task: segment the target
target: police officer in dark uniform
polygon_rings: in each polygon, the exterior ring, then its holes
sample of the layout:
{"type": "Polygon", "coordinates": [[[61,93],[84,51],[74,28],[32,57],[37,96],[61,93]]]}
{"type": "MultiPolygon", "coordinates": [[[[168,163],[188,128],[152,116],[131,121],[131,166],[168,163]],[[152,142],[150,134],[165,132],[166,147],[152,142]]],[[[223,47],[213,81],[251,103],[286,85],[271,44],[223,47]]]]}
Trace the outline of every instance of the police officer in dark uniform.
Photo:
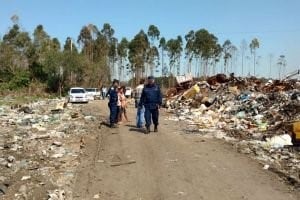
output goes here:
{"type": "Polygon", "coordinates": [[[118,121],[118,105],[117,107],[118,99],[118,91],[119,81],[115,79],[114,78],[113,83],[112,87],[109,90],[107,94],[108,97],[109,95],[109,101],[108,105],[110,110],[110,127],[113,128],[117,127],[116,125],[118,121]]]}
{"type": "Polygon", "coordinates": [[[161,92],[160,87],[156,84],[153,76],[149,76],[147,80],[147,83],[143,89],[139,105],[140,107],[144,106],[145,108],[145,112],[146,130],[146,134],[150,133],[151,118],[154,125],[154,132],[158,132],[159,111],[159,109],[162,103],[162,96],[161,92]]]}

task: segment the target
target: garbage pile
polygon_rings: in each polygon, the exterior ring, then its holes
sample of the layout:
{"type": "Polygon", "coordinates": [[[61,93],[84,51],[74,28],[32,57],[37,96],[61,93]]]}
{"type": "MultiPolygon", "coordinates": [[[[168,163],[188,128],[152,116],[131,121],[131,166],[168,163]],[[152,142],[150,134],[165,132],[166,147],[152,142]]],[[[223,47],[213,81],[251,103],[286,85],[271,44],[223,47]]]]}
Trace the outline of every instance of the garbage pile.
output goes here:
{"type": "Polygon", "coordinates": [[[300,143],[300,99],[299,82],[294,80],[278,81],[258,79],[253,77],[249,78],[237,78],[232,74],[229,78],[224,75],[218,75],[213,77],[209,77],[206,81],[197,82],[189,89],[166,99],[165,104],[169,112],[174,113],[170,120],[181,121],[187,122],[187,132],[200,133],[208,137],[223,138],[235,144],[241,152],[253,155],[274,170],[284,174],[296,182],[300,183],[300,154],[297,147],[300,143]]]}
{"type": "Polygon", "coordinates": [[[56,200],[71,199],[72,183],[75,178],[75,170],[79,163],[78,157],[85,145],[80,143],[81,138],[96,124],[92,122],[97,118],[83,112],[80,105],[73,105],[67,104],[62,100],[56,99],[40,101],[27,105],[0,106],[0,172],[0,199],[47,199],[56,200]]]}

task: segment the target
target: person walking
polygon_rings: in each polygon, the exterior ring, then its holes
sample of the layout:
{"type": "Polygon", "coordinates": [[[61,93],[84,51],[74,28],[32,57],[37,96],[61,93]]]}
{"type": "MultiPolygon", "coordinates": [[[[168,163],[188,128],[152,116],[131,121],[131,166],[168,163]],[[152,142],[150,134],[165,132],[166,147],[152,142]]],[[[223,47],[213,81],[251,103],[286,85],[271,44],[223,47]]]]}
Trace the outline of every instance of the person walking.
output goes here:
{"type": "Polygon", "coordinates": [[[139,106],[140,107],[144,106],[145,108],[145,115],[144,113],[146,124],[146,134],[150,134],[151,118],[154,125],[154,132],[158,132],[159,116],[159,110],[162,103],[162,96],[160,88],[156,83],[155,85],[155,80],[153,76],[149,76],[147,80],[147,83],[144,88],[142,92],[140,101],[139,106]]]}
{"type": "Polygon", "coordinates": [[[138,107],[140,101],[142,92],[144,88],[145,80],[143,79],[141,79],[138,86],[136,87],[135,92],[135,97],[134,95],[135,101],[135,106],[137,109],[136,120],[136,124],[137,128],[142,128],[145,122],[145,120],[144,116],[145,110],[144,106],[138,107]]]}
{"type": "Polygon", "coordinates": [[[117,123],[120,124],[121,120],[121,87],[119,86],[117,90],[118,99],[117,104],[117,123]]]}
{"type": "Polygon", "coordinates": [[[122,86],[120,92],[119,96],[121,105],[120,108],[120,121],[122,122],[125,117],[126,122],[130,122],[129,121],[126,110],[127,108],[127,102],[125,93],[126,91],[126,87],[124,86],[122,86]]]}
{"type": "Polygon", "coordinates": [[[107,89],[104,85],[101,89],[102,97],[103,101],[105,98],[107,93],[107,89]]]}
{"type": "Polygon", "coordinates": [[[109,95],[109,100],[108,104],[110,111],[110,126],[111,128],[115,128],[117,127],[116,125],[118,121],[118,91],[119,81],[115,79],[114,78],[113,83],[112,87],[109,90],[107,94],[108,97],[109,95]]]}

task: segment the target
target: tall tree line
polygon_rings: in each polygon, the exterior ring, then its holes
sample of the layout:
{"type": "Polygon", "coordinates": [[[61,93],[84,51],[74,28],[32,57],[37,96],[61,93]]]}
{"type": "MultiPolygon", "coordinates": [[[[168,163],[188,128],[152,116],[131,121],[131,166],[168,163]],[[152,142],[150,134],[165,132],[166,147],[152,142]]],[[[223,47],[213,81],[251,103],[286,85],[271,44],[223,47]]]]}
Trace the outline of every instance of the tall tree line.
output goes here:
{"type": "MultiPolygon", "coordinates": [[[[154,25],[150,25],[146,32],[142,29],[130,40],[124,37],[119,40],[115,37],[115,30],[109,23],[105,23],[100,27],[93,24],[84,25],[80,30],[77,38],[67,37],[63,45],[61,45],[58,39],[50,36],[42,25],[37,25],[32,35],[22,29],[18,23],[18,19],[13,18],[13,24],[0,40],[0,80],[1,86],[10,89],[26,86],[35,82],[39,82],[44,83],[49,91],[57,92],[60,87],[67,88],[73,86],[88,86],[99,87],[103,84],[107,84],[114,78],[124,81],[131,79],[138,82],[140,78],[150,75],[156,75],[166,77],[172,77],[183,74],[192,74],[197,77],[204,76],[208,76],[217,73],[223,73],[228,74],[236,70],[236,59],[238,52],[238,48],[229,40],[225,40],[224,44],[220,44],[219,39],[212,33],[205,29],[191,30],[183,37],[179,35],[174,38],[166,39],[161,33],[158,27],[154,25]]],[[[248,46],[244,39],[240,45],[241,59],[241,70],[243,76],[245,69],[246,52],[248,47],[253,58],[253,75],[256,74],[257,61],[259,57],[256,50],[261,46],[259,40],[255,37],[248,46]]],[[[285,68],[285,63],[281,57],[280,64],[281,68],[285,68]]]]}

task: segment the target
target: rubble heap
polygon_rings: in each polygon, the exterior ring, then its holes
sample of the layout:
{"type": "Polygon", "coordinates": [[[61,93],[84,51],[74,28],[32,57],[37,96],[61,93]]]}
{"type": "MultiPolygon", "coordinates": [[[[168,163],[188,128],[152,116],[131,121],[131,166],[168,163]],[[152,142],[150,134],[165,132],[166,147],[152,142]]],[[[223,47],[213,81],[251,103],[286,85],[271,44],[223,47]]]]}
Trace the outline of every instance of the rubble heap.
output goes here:
{"type": "Polygon", "coordinates": [[[197,82],[190,88],[165,99],[165,105],[169,112],[176,114],[169,118],[171,120],[187,122],[187,131],[190,133],[200,133],[208,137],[212,137],[223,138],[234,143],[241,152],[253,155],[258,159],[275,171],[286,176],[291,180],[299,185],[300,181],[300,155],[295,146],[300,142],[296,137],[295,130],[300,128],[300,101],[299,82],[292,80],[281,81],[265,80],[254,78],[237,78],[232,75],[229,78],[224,75],[218,75],[213,77],[209,77],[206,81],[197,82]]]}

